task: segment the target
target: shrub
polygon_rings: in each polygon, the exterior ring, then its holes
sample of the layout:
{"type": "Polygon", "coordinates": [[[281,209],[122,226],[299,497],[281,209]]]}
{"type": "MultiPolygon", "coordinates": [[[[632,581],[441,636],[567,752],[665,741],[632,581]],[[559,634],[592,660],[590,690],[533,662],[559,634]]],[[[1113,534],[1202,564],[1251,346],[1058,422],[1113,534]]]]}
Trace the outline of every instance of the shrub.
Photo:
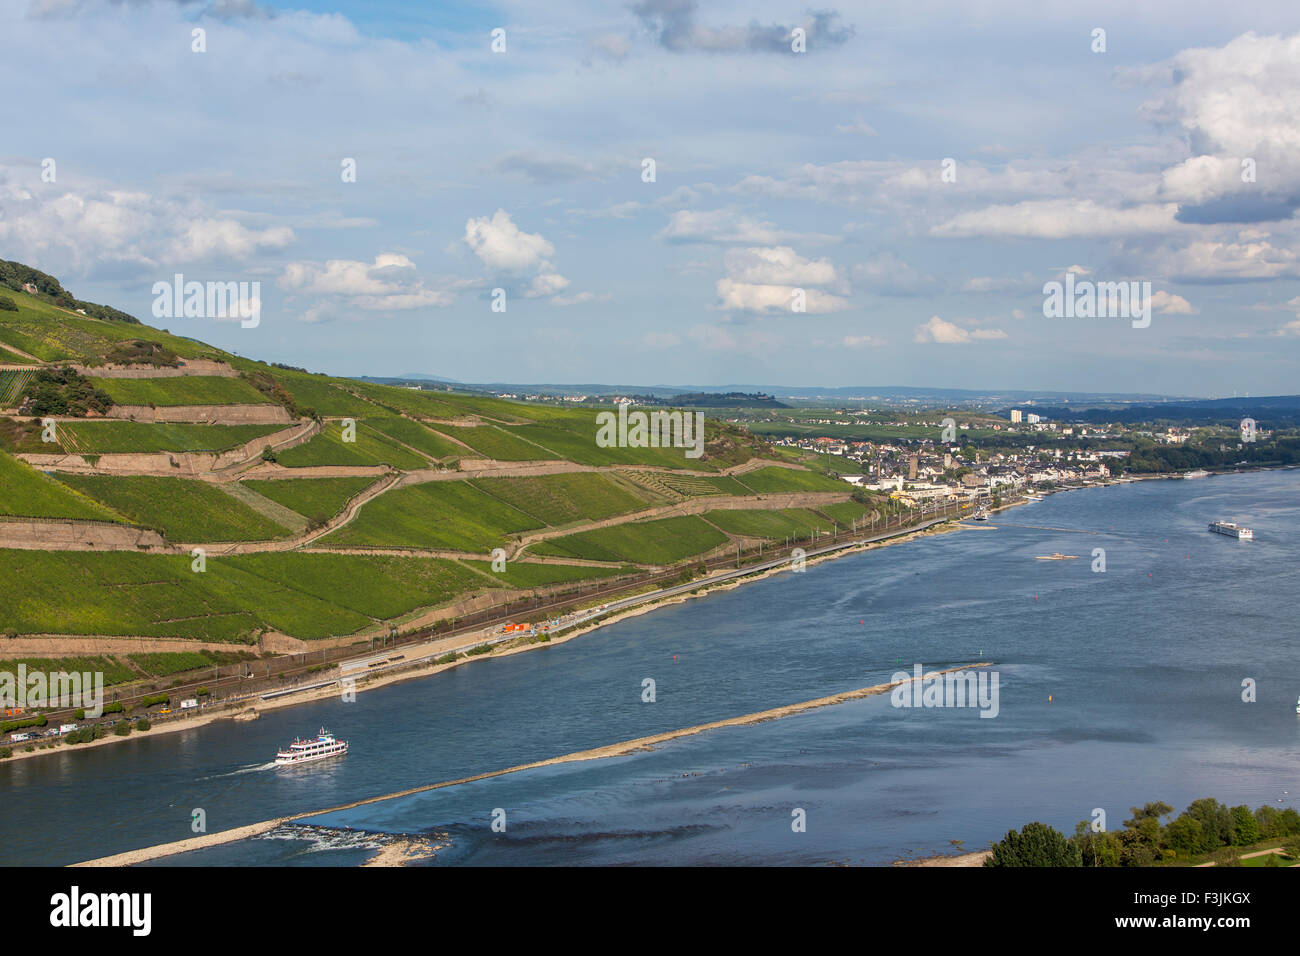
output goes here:
{"type": "Polygon", "coordinates": [[[984,862],[985,867],[1082,867],[1082,858],[1079,848],[1058,831],[1048,825],[1038,822],[1031,822],[1019,833],[1013,829],[998,843],[993,845],[991,854],[984,862]]]}
{"type": "Polygon", "coordinates": [[[136,730],[146,731],[150,729],[151,725],[147,718],[143,718],[136,722],[136,730]]]}
{"type": "Polygon", "coordinates": [[[126,736],[130,734],[131,730],[129,722],[124,719],[117,721],[114,725],[114,734],[118,736],[126,736]]]}
{"type": "Polygon", "coordinates": [[[196,691],[196,696],[210,696],[210,690],[204,686],[200,686],[196,691]]]}
{"type": "Polygon", "coordinates": [[[146,708],[160,704],[166,704],[170,703],[170,696],[167,694],[158,694],[143,697],[141,701],[141,706],[146,708]]]}
{"type": "Polygon", "coordinates": [[[9,747],[0,748],[0,759],[7,759],[12,756],[12,749],[9,747]]]}
{"type": "Polygon", "coordinates": [[[0,296],[0,310],[17,311],[18,307],[13,300],[5,296],[0,296]]]}

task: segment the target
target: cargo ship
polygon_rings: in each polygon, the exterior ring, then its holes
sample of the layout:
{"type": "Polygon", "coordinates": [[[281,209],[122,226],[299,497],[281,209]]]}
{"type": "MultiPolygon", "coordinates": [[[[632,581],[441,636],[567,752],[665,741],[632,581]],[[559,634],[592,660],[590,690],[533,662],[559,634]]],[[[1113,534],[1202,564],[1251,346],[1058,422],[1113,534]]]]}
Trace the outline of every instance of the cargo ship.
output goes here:
{"type": "Polygon", "coordinates": [[[293,765],[345,754],[349,748],[347,742],[336,740],[332,733],[322,728],[316,738],[307,740],[295,739],[288,749],[278,751],[275,761],[276,765],[293,765]]]}
{"type": "Polygon", "coordinates": [[[1228,536],[1234,537],[1240,540],[1253,540],[1253,530],[1243,527],[1231,522],[1219,521],[1210,523],[1209,528],[1210,531],[1228,536]]]}

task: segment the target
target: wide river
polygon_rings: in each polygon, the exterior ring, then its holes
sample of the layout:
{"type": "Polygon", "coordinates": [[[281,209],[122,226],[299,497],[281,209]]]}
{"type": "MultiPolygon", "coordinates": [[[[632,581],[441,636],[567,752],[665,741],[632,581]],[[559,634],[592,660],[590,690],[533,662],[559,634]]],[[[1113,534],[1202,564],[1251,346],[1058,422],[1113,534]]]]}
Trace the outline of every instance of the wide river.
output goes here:
{"type": "Polygon", "coordinates": [[[220,722],[200,729],[1,765],[0,863],[61,864],[189,837],[192,810],[203,808],[209,832],[528,762],[884,682],[896,671],[990,661],[1000,676],[999,714],[987,720],[974,708],[904,709],[880,695],[765,723],[711,731],[628,756],[557,765],[356,808],[312,821],[341,831],[294,828],[158,862],[165,864],[354,865],[369,857],[383,834],[447,834],[450,844],[426,864],[876,864],[955,848],[977,849],[1034,819],[1068,831],[1101,807],[1116,830],[1134,806],[1159,799],[1179,807],[1205,795],[1233,804],[1300,805],[1300,617],[1300,470],[1109,486],[1061,494],[996,515],[986,524],[833,560],[619,622],[563,644],[360,693],[352,703],[332,699],[274,711],[251,723],[220,722]],[[275,769],[267,764],[277,748],[324,725],[351,743],[349,756],[305,768],[275,769]],[[1206,531],[1215,518],[1254,527],[1255,541],[1241,542],[1206,531]],[[655,680],[656,702],[642,702],[643,679],[655,680]],[[1241,699],[1246,677],[1256,681],[1256,703],[1241,699]],[[806,832],[791,828],[794,809],[804,810],[806,832]],[[1105,572],[1093,571],[1096,548],[1105,551],[1105,572]],[[504,811],[505,832],[491,828],[497,809],[504,811]],[[1079,560],[1036,561],[1055,551],[1079,560]]]}

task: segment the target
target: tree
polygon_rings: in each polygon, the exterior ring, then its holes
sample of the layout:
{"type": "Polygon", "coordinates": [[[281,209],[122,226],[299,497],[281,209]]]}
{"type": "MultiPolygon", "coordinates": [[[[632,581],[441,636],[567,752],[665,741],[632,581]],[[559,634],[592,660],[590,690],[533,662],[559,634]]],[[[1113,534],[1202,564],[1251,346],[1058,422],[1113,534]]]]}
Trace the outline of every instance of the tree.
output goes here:
{"type": "Polygon", "coordinates": [[[1184,812],[1201,823],[1203,834],[1201,852],[1211,852],[1224,845],[1230,843],[1233,830],[1232,812],[1224,805],[1212,798],[1203,798],[1192,802],[1184,812]]]}
{"type": "Polygon", "coordinates": [[[1204,835],[1201,823],[1196,819],[1184,813],[1165,827],[1165,839],[1166,845],[1184,855],[1192,855],[1200,852],[1203,845],[1204,835]]]}
{"type": "Polygon", "coordinates": [[[1030,822],[1018,833],[1013,829],[998,843],[993,845],[991,854],[984,862],[985,867],[1078,867],[1083,865],[1079,847],[1054,828],[1039,822],[1030,822]]]}
{"type": "Polygon", "coordinates": [[[1261,839],[1257,822],[1254,815],[1248,806],[1242,805],[1231,809],[1233,821],[1232,841],[1235,846],[1248,846],[1257,842],[1261,839]]]}
{"type": "Polygon", "coordinates": [[[1106,831],[1094,832],[1090,821],[1085,820],[1077,824],[1073,841],[1080,851],[1083,867],[1119,867],[1122,849],[1118,835],[1106,831]]]}

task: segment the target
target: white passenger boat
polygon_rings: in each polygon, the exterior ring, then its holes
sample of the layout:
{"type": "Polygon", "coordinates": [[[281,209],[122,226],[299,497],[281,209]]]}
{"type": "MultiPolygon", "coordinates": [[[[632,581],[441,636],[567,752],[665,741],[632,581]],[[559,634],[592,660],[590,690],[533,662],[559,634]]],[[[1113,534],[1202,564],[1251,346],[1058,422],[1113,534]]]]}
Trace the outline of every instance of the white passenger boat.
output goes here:
{"type": "Polygon", "coordinates": [[[345,754],[349,748],[347,742],[335,739],[333,734],[322,728],[316,738],[307,740],[295,739],[288,749],[278,751],[275,761],[275,765],[290,765],[308,762],[345,754]]]}
{"type": "Polygon", "coordinates": [[[1219,521],[1214,521],[1209,526],[1210,531],[1228,536],[1234,537],[1240,540],[1253,540],[1253,530],[1243,527],[1231,522],[1219,521]]]}

